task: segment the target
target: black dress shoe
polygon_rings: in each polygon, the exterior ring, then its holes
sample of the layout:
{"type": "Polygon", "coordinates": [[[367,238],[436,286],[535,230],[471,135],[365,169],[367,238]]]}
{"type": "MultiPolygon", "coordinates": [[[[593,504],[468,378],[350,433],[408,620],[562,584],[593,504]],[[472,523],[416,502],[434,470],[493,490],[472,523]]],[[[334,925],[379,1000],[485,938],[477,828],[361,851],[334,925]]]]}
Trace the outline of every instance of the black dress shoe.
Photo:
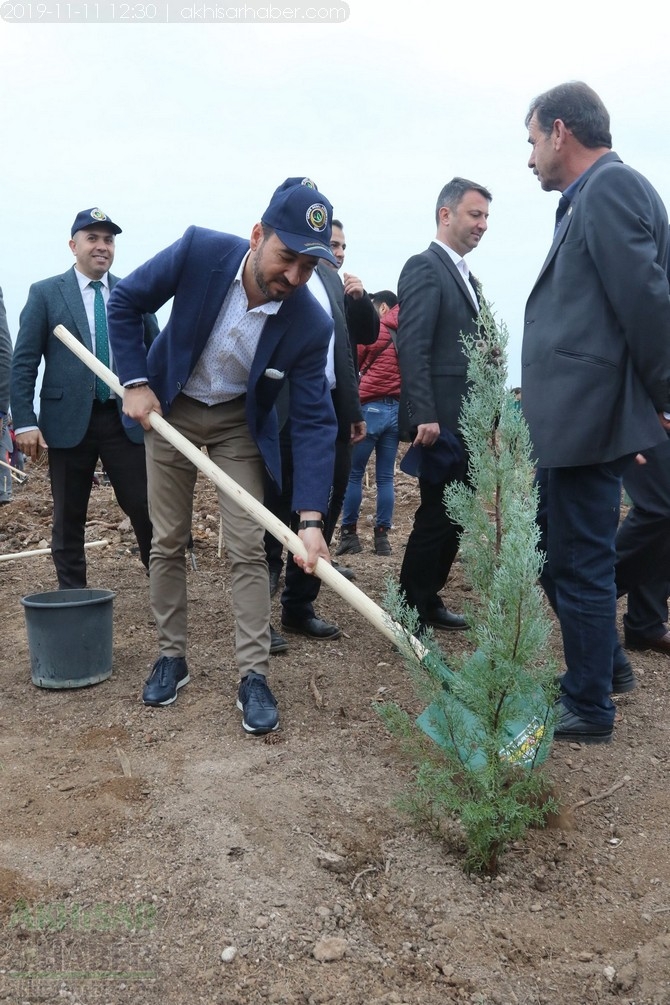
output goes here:
{"type": "MultiPolygon", "coordinates": [[[[628,663],[625,665],[615,666],[613,673],[612,688],[611,693],[617,695],[629,693],[635,690],[638,686],[638,682],[631,665],[628,663]]],[[[564,677],[565,673],[556,676],[555,682],[561,691],[564,677]]]]}
{"type": "Polygon", "coordinates": [[[572,712],[558,700],[555,706],[557,714],[554,730],[554,739],[558,741],[566,741],[587,744],[607,743],[611,742],[613,731],[613,725],[597,724],[584,719],[572,712]]]}
{"type": "Polygon", "coordinates": [[[618,649],[618,657],[615,657],[613,671],[612,694],[623,694],[631,692],[636,689],[638,683],[632,666],[619,646],[618,649]]]}
{"type": "Polygon", "coordinates": [[[354,572],[350,567],[343,566],[338,563],[333,561],[331,567],[341,574],[346,580],[353,581],[356,577],[354,572]]]}
{"type": "Polygon", "coordinates": [[[278,592],[281,570],[279,570],[270,568],[268,571],[270,596],[273,597],[278,592]]]}
{"type": "Polygon", "coordinates": [[[273,655],[287,651],[289,647],[288,642],[270,625],[270,631],[271,639],[269,652],[273,655]]]}
{"type": "Polygon", "coordinates": [[[333,640],[339,638],[341,634],[341,629],[335,624],[326,621],[316,617],[304,619],[290,619],[282,615],[281,626],[284,631],[291,633],[300,634],[316,640],[333,640]]]}
{"type": "Polygon", "coordinates": [[[665,633],[659,636],[644,636],[626,629],[624,633],[625,641],[625,647],[630,650],[653,650],[666,655],[670,655],[670,630],[666,630],[665,633]]]}
{"type": "Polygon", "coordinates": [[[464,630],[470,628],[464,617],[451,611],[447,607],[433,609],[425,616],[421,618],[421,625],[429,626],[434,629],[443,630],[464,630]]]}

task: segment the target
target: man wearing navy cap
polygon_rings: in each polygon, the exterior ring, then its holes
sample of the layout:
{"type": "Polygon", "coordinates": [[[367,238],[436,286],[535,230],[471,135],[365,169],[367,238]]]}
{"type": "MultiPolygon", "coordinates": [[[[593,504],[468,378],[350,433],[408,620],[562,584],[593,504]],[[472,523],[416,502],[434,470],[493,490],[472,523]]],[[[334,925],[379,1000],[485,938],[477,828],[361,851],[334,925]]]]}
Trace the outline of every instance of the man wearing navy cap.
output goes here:
{"type": "MultiPolygon", "coordinates": [[[[318,558],[330,559],[322,531],[332,479],[336,422],[324,369],[332,322],[305,286],[320,259],[336,262],[330,250],[332,206],[308,178],[301,178],[276,190],[260,222],[254,225],[249,239],[191,226],[181,238],[118,284],[109,303],[110,337],[121,381],[127,388],[123,410],[145,427],[150,506],[154,530],[151,558],[151,603],[159,634],[159,656],[144,687],[143,700],[147,705],[168,705],[176,699],[178,689],[190,679],[186,661],[187,603],[184,553],[190,530],[196,468],[149,426],[150,411],[161,413],[197,447],[206,446],[210,458],[257,499],[262,501],[265,471],[278,485],[282,479],[275,400],[288,381],[295,465],[293,509],[300,514],[299,534],[308,552],[304,571],[312,572],[318,558]],[[147,353],[141,335],[141,313],[155,310],[174,297],[169,321],[147,353]]],[[[278,727],[277,702],[267,683],[270,640],[270,599],[262,529],[238,504],[219,493],[223,532],[231,568],[232,600],[236,622],[236,654],[240,679],[236,705],[243,711],[243,729],[252,734],[268,733],[278,727]]]]}
{"type": "MultiPolygon", "coordinates": [[[[60,589],[79,589],[87,586],[84,540],[87,511],[96,463],[100,459],[114,489],[118,503],[130,519],[138,543],[141,560],[148,569],[152,530],[148,512],[143,432],[140,426],[125,430],[121,421],[120,402],[52,332],[60,323],[108,365],[113,365],[109,352],[106,311],[109,294],[117,280],[109,271],[114,260],[115,238],[122,229],[97,207],[78,212],[71,229],[70,247],[76,262],[66,273],[32,284],[22,315],[12,365],[11,404],[18,449],[35,460],[47,447],[53,504],[52,555],[60,589]],[[41,388],[39,419],[34,410],[34,398],[39,366],[43,359],[45,366],[41,388]]],[[[148,345],[158,332],[157,319],[145,315],[141,320],[142,337],[148,345]]]]}

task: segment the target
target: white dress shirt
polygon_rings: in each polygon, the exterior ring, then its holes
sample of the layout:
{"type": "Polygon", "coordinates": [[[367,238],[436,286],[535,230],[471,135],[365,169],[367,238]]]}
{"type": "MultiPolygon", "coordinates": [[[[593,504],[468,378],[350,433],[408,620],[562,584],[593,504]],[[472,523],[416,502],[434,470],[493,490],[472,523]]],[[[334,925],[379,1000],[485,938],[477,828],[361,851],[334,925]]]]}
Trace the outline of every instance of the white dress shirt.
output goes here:
{"type": "Polygon", "coordinates": [[[246,393],[251,367],[265,323],[269,316],[277,314],[284,301],[271,301],[249,310],[248,301],[242,282],[243,271],[248,257],[249,252],[244,257],[226,296],[205,347],[192,373],[184,387],[184,394],[210,405],[232,400],[246,393]]]}
{"type": "MultiPolygon", "coordinates": [[[[308,288],[320,305],[332,319],[332,309],[326,289],[321,278],[315,270],[312,274],[307,284],[308,288]]],[[[336,382],[334,362],[334,345],[335,337],[333,324],[333,331],[331,335],[328,348],[325,373],[331,390],[336,387],[336,382]]]]}

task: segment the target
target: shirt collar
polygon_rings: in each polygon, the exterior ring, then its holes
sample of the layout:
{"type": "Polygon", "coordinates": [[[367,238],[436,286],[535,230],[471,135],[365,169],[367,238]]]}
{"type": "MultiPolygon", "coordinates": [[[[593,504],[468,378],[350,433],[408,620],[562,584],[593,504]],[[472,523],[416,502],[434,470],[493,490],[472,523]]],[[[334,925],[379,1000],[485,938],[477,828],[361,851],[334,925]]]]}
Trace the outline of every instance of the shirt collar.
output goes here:
{"type": "MultiPolygon", "coordinates": [[[[82,291],[88,287],[93,280],[79,271],[75,264],[74,271],[79,287],[82,291]]],[[[109,273],[106,273],[99,278],[103,285],[109,290],[109,273]]]]}
{"type": "MultiPolygon", "coordinates": [[[[279,311],[284,301],[269,301],[247,311],[249,313],[263,313],[267,315],[276,315],[279,311]]],[[[248,298],[242,282],[243,272],[250,253],[250,249],[244,256],[240,263],[239,267],[233,281],[233,285],[238,284],[241,293],[247,301],[248,308],[248,298]]]]}
{"type": "Polygon", "coordinates": [[[458,267],[460,262],[464,260],[464,256],[462,256],[445,243],[434,237],[433,243],[435,243],[447,252],[454,264],[458,267]]]}

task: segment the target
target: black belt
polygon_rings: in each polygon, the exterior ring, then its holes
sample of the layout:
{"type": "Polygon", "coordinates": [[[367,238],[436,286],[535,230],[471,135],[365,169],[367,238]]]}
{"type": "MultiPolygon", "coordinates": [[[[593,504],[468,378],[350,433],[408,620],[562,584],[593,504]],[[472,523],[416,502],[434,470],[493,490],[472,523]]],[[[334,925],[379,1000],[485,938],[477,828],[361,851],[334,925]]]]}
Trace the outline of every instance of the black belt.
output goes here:
{"type": "Polygon", "coordinates": [[[97,410],[107,409],[112,408],[116,409],[117,405],[116,398],[111,398],[106,401],[101,401],[97,399],[93,399],[93,408],[97,410]]]}

